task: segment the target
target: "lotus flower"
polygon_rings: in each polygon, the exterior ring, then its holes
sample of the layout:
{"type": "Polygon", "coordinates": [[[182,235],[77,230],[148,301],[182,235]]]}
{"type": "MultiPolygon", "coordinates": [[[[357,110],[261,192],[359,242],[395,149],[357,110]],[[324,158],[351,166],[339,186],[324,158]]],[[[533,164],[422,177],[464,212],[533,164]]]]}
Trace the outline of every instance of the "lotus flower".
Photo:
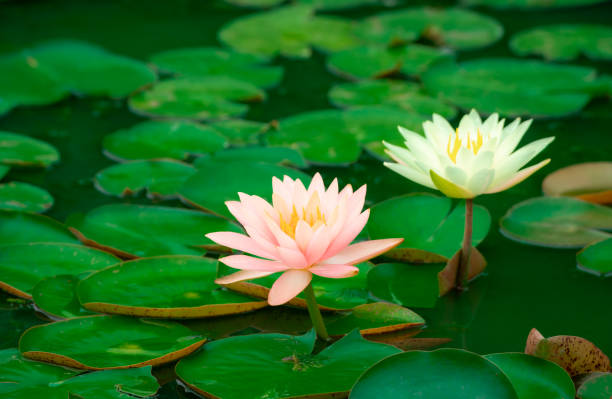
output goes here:
{"type": "Polygon", "coordinates": [[[210,239],[218,244],[254,255],[232,255],[219,259],[224,264],[241,271],[215,280],[219,284],[225,284],[262,277],[278,272],[283,272],[270,289],[268,299],[269,305],[281,305],[295,297],[309,285],[313,274],[330,278],[344,278],[356,275],[359,269],[353,265],[365,261],[383,253],[401,243],[402,239],[386,239],[360,242],[349,246],[366,224],[369,216],[369,210],[362,211],[366,193],[365,185],[354,192],[349,184],[339,193],[336,178],[326,190],[321,177],[317,172],[307,190],[299,179],[293,180],[286,176],[281,180],[273,178],[272,205],[260,197],[239,193],[240,201],[226,201],[228,209],[244,227],[247,235],[231,232],[218,232],[207,234],[210,239]]]}
{"type": "Polygon", "coordinates": [[[426,121],[423,126],[426,137],[398,126],[405,140],[407,149],[384,142],[387,152],[397,163],[384,163],[388,168],[419,184],[439,190],[448,197],[457,198],[473,198],[481,194],[496,193],[510,188],[519,183],[548,163],[548,159],[529,167],[520,169],[542,151],[555,137],[550,137],[537,140],[515,151],[519,142],[531,124],[531,120],[523,122],[518,118],[504,128],[505,119],[499,120],[498,114],[493,114],[482,123],[477,111],[473,110],[461,119],[458,128],[454,129],[443,117],[433,114],[433,121],[426,121]]]}

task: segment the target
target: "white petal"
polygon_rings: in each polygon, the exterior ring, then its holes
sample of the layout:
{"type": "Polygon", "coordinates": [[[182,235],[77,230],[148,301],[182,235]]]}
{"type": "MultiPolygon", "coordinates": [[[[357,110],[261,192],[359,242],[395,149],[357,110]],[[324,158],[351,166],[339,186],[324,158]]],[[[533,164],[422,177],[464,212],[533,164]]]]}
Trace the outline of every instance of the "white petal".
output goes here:
{"type": "Polygon", "coordinates": [[[430,177],[430,176],[424,174],[419,170],[407,166],[389,162],[385,162],[384,165],[395,172],[401,175],[414,182],[433,189],[436,189],[430,177]]]}

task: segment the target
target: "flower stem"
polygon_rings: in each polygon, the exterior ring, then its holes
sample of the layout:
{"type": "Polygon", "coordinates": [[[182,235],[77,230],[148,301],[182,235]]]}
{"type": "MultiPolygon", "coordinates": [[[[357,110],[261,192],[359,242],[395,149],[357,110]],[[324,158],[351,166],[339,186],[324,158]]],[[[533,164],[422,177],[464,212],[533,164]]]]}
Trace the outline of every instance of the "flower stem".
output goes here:
{"type": "Polygon", "coordinates": [[[458,272],[458,277],[457,288],[460,290],[466,290],[469,278],[469,268],[472,244],[473,220],[473,199],[470,198],[465,200],[465,221],[463,241],[461,253],[461,259],[458,272]]]}
{"type": "Polygon", "coordinates": [[[322,316],[317,304],[315,297],[314,291],[311,282],[304,291],[307,303],[307,305],[310,317],[318,336],[325,341],[329,340],[329,336],[326,329],[322,316]]]}

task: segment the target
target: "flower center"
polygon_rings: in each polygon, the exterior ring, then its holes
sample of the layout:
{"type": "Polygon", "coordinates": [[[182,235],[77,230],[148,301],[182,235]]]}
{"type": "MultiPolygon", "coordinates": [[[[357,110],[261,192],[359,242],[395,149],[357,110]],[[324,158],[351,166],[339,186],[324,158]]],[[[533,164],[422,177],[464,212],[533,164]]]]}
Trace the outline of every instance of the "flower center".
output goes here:
{"type": "MultiPolygon", "coordinates": [[[[452,162],[456,164],[456,158],[458,153],[460,149],[463,145],[463,142],[459,136],[457,128],[454,135],[450,134],[449,139],[447,145],[447,153],[452,162]]],[[[483,144],[483,137],[478,128],[477,133],[475,141],[471,139],[469,132],[467,134],[465,147],[472,150],[475,156],[477,155],[483,144]]]]}
{"type": "Polygon", "coordinates": [[[295,238],[296,227],[299,221],[302,220],[308,224],[314,230],[321,226],[326,224],[326,220],[325,215],[321,212],[319,195],[316,191],[310,198],[307,204],[302,209],[301,216],[298,212],[295,205],[293,205],[291,213],[288,218],[285,218],[283,212],[279,212],[280,216],[280,229],[292,238],[295,238]]]}

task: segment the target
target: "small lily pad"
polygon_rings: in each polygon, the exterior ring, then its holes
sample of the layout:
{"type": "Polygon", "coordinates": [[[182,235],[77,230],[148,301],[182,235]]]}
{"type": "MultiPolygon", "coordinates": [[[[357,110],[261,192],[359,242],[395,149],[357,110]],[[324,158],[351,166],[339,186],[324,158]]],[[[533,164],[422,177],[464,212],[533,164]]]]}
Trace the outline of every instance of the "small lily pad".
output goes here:
{"type": "Polygon", "coordinates": [[[201,155],[222,149],[226,143],[224,138],[218,134],[216,130],[208,126],[186,121],[145,121],[129,128],[120,130],[104,137],[103,143],[104,151],[110,158],[121,161],[146,159],[169,158],[184,160],[190,155],[201,155]]]}
{"type": "Polygon", "coordinates": [[[612,238],[609,238],[590,245],[581,250],[577,255],[577,263],[579,269],[599,276],[608,276],[612,275],[612,238]]]}
{"type": "Polygon", "coordinates": [[[93,274],[82,280],[77,289],[79,300],[86,309],[98,312],[143,317],[170,318],[195,318],[217,316],[247,312],[267,306],[266,302],[232,292],[214,283],[217,272],[217,260],[203,257],[189,256],[162,256],[134,260],[115,265],[93,274]]]}
{"type": "Polygon", "coordinates": [[[12,211],[43,212],[47,210],[52,206],[54,201],[52,196],[45,190],[36,186],[25,183],[15,182],[10,182],[5,184],[0,184],[0,209],[12,211]]]}
{"type": "Polygon", "coordinates": [[[32,359],[80,369],[93,370],[141,367],[148,365],[159,365],[171,362],[188,355],[204,344],[205,339],[179,323],[159,320],[153,321],[117,316],[106,316],[97,315],[74,318],[30,328],[21,337],[19,348],[24,357],[32,359]]]}
{"type": "Polygon", "coordinates": [[[240,116],[247,112],[249,106],[243,103],[261,101],[265,99],[265,92],[249,83],[224,76],[210,76],[208,77],[185,77],[161,81],[147,90],[138,93],[130,97],[129,104],[130,108],[133,112],[147,116],[173,118],[181,118],[198,120],[213,119],[221,119],[236,116],[240,116]]]}
{"type": "Polygon", "coordinates": [[[612,203],[612,162],[590,162],[567,166],[552,173],[545,178],[542,184],[542,189],[545,195],[552,196],[569,196],[578,198],[589,202],[605,204],[612,203]]]}
{"type": "Polygon", "coordinates": [[[48,277],[41,280],[32,288],[32,298],[37,308],[42,311],[49,317],[53,319],[62,319],[90,315],[95,313],[83,308],[79,302],[76,293],[76,288],[80,280],[79,277],[72,275],[56,275],[58,276],[48,277]]]}
{"type": "MultiPolygon", "coordinates": [[[[463,233],[465,218],[465,207],[460,204],[452,209],[452,202],[449,198],[436,196],[428,194],[409,194],[387,200],[373,206],[367,228],[369,237],[373,239],[389,237],[400,237],[405,239],[399,246],[384,255],[401,261],[414,262],[437,263],[448,261],[462,245],[463,233]],[[427,209],[427,212],[418,212],[419,209],[427,209]]],[[[486,208],[478,205],[474,207],[472,245],[477,246],[487,235],[491,221],[491,217],[486,208]]]]}
{"type": "Polygon", "coordinates": [[[567,197],[540,197],[524,201],[510,208],[500,222],[500,230],[507,238],[527,244],[549,247],[568,248],[580,248],[593,242],[612,237],[612,234],[604,230],[612,230],[612,209],[599,205],[567,197]]]}
{"type": "Polygon", "coordinates": [[[468,5],[475,5],[488,6],[503,9],[515,8],[528,9],[539,9],[556,8],[577,7],[605,2],[607,0],[463,0],[464,3],[468,5]]]}
{"type": "Polygon", "coordinates": [[[373,45],[353,48],[331,54],[328,59],[327,66],[332,72],[340,76],[352,79],[367,79],[383,77],[400,73],[411,76],[419,76],[433,63],[442,59],[452,57],[451,53],[445,52],[437,48],[416,44],[409,44],[404,46],[386,47],[373,45]]]}
{"type": "Polygon", "coordinates": [[[71,231],[84,243],[119,255],[125,258],[175,254],[180,255],[202,255],[205,251],[204,246],[216,247],[213,242],[205,237],[208,232],[223,231],[239,231],[238,226],[224,219],[197,211],[182,208],[120,204],[111,204],[94,209],[85,215],[73,215],[67,220],[71,231]]]}
{"type": "Polygon", "coordinates": [[[273,397],[280,398],[343,396],[348,392],[361,373],[378,361],[400,351],[394,347],[365,340],[355,331],[315,355],[312,355],[316,337],[314,331],[302,336],[294,336],[278,334],[260,334],[232,337],[208,343],[205,350],[180,361],[176,368],[177,376],[191,389],[202,395],[232,399],[256,398],[261,399],[273,397]],[[251,378],[242,380],[240,384],[235,384],[235,375],[247,373],[251,378]]]}
{"type": "Polygon", "coordinates": [[[612,373],[592,373],[583,379],[577,390],[576,397],[579,399],[609,399],[612,395],[612,373]]]}
{"type": "Polygon", "coordinates": [[[579,55],[583,54],[592,59],[612,60],[612,28],[604,25],[588,24],[568,24],[566,25],[550,25],[533,28],[516,34],[510,41],[510,47],[516,54],[524,56],[534,54],[539,55],[548,60],[560,60],[564,61],[576,59],[579,55]]]}
{"type": "Polygon", "coordinates": [[[70,232],[65,225],[51,218],[33,213],[5,211],[0,211],[0,241],[1,245],[44,242],[78,243],[78,241],[70,232]]]}
{"type": "Polygon", "coordinates": [[[325,322],[328,333],[333,336],[345,335],[357,327],[362,335],[376,335],[421,327],[425,324],[425,320],[420,316],[411,310],[404,307],[388,303],[378,302],[359,305],[348,311],[340,312],[325,316],[325,322]]]}
{"type": "Polygon", "coordinates": [[[104,194],[122,197],[135,195],[146,188],[148,198],[160,198],[165,199],[176,197],[179,189],[188,178],[196,172],[195,168],[188,164],[173,160],[160,160],[135,161],[111,166],[97,173],[94,179],[94,186],[104,194]]]}
{"type": "Polygon", "coordinates": [[[246,147],[233,148],[219,151],[209,156],[202,156],[193,163],[196,168],[211,168],[210,162],[233,162],[237,161],[248,162],[261,162],[303,168],[307,167],[305,160],[299,152],[290,148],[282,147],[275,147],[252,146],[246,147]]]}
{"type": "Polygon", "coordinates": [[[252,121],[237,119],[231,119],[227,120],[222,120],[214,122],[210,125],[212,127],[220,134],[224,137],[234,146],[239,146],[255,144],[259,144],[259,137],[270,128],[270,124],[252,121]]]}
{"type": "Polygon", "coordinates": [[[270,60],[268,58],[248,54],[244,54],[213,47],[203,47],[199,48],[186,48],[169,50],[153,55],[150,60],[159,68],[164,71],[183,76],[199,76],[203,77],[212,76],[228,77],[247,82],[259,87],[271,87],[276,85],[281,81],[283,74],[282,67],[264,65],[270,60]]]}
{"type": "Polygon", "coordinates": [[[9,166],[31,166],[46,167],[58,161],[60,157],[59,152],[51,145],[39,140],[23,135],[2,131],[0,131],[0,163],[9,166]]]}
{"type": "Polygon", "coordinates": [[[79,245],[64,243],[39,243],[30,243],[7,245],[2,245],[0,253],[0,287],[10,293],[31,300],[32,289],[42,278],[64,274],[78,274],[98,270],[119,262],[119,259],[108,253],[79,245]]]}

